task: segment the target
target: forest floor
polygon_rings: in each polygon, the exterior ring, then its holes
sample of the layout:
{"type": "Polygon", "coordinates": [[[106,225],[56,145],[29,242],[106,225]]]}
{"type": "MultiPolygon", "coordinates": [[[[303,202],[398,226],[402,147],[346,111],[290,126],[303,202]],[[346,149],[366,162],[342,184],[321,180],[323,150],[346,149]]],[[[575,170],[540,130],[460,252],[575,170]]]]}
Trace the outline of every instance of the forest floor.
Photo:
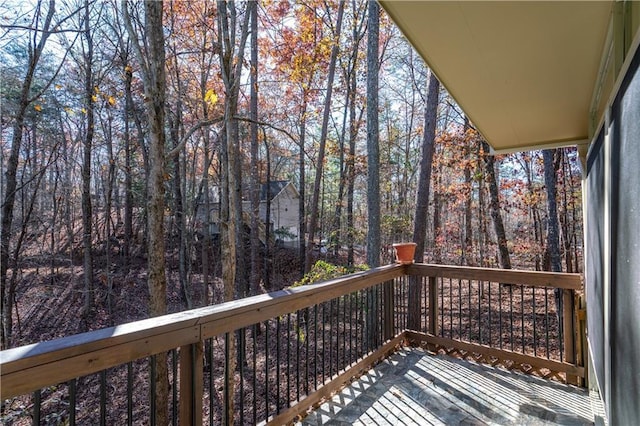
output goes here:
{"type": "MultiPolygon", "coordinates": [[[[115,252],[111,257],[111,269],[109,274],[102,265],[106,265],[106,255],[94,257],[94,295],[93,306],[88,316],[84,314],[84,294],[82,259],[29,257],[23,259],[18,274],[14,312],[14,323],[11,347],[15,347],[148,318],[147,260],[142,256],[130,256],[126,258],[115,252]]],[[[301,278],[298,249],[274,248],[272,268],[268,289],[261,283],[261,292],[275,291],[290,286],[301,278]]],[[[203,288],[204,279],[200,259],[194,263],[188,279],[195,305],[211,305],[223,302],[224,290],[220,272],[221,266],[219,258],[212,254],[210,264],[212,268],[208,281],[207,302],[202,302],[197,290],[203,288]]],[[[179,312],[188,309],[180,284],[177,256],[167,258],[167,313],[179,312]]],[[[325,254],[315,253],[316,259],[321,257],[333,263],[342,264],[345,259],[325,254]]]]}

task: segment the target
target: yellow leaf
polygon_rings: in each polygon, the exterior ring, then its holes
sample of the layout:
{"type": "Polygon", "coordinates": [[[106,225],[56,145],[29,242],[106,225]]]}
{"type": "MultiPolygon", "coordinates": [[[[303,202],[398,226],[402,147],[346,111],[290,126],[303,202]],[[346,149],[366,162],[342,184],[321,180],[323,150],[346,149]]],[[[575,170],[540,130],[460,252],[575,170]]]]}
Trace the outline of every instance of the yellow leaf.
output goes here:
{"type": "Polygon", "coordinates": [[[96,94],[99,94],[100,92],[100,90],[98,86],[94,86],[94,90],[96,94]]]}
{"type": "Polygon", "coordinates": [[[124,68],[125,72],[130,73],[134,70],[133,69],[130,65],[128,65],[124,68]]]}
{"type": "Polygon", "coordinates": [[[39,112],[42,110],[42,106],[38,104],[36,104],[35,106],[34,104],[34,109],[39,112]]]}
{"type": "Polygon", "coordinates": [[[212,105],[218,102],[218,97],[214,90],[213,89],[209,89],[205,94],[204,98],[205,102],[206,102],[212,105]]]}
{"type": "Polygon", "coordinates": [[[62,89],[63,86],[59,84],[56,84],[55,87],[56,90],[58,90],[62,89]]]}
{"type": "Polygon", "coordinates": [[[115,106],[116,102],[115,98],[113,96],[109,96],[108,98],[108,102],[111,106],[115,106]]]}
{"type": "Polygon", "coordinates": [[[88,111],[84,108],[82,108],[81,111],[83,114],[86,114],[87,112],[88,111]]]}
{"type": "Polygon", "coordinates": [[[96,95],[92,95],[91,99],[92,99],[93,102],[97,102],[98,98],[96,95]]]}

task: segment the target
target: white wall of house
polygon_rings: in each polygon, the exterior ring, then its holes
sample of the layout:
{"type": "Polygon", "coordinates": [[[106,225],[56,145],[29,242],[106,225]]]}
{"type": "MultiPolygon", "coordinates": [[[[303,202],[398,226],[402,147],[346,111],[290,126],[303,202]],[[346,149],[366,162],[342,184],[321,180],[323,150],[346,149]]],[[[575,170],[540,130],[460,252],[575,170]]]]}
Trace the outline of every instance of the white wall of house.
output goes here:
{"type": "MultiPolygon", "coordinates": [[[[281,239],[284,244],[298,242],[299,216],[299,196],[294,186],[290,182],[280,193],[275,196],[271,202],[271,208],[270,219],[273,231],[280,229],[285,229],[288,234],[296,236],[294,238],[286,238],[275,236],[276,239],[281,239]]],[[[262,201],[260,205],[260,216],[264,221],[266,218],[266,201],[262,201]]]]}

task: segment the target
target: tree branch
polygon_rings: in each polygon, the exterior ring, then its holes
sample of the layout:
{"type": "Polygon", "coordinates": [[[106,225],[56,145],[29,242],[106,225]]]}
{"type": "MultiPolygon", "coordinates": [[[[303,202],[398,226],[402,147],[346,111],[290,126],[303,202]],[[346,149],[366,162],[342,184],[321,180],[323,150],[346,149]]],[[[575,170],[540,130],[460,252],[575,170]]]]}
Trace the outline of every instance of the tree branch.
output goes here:
{"type": "Polygon", "coordinates": [[[184,147],[187,141],[195,132],[203,127],[209,126],[223,121],[224,117],[218,117],[211,119],[207,120],[203,120],[191,127],[181,139],[179,143],[170,151],[166,154],[166,158],[171,158],[177,156],[184,147]]]}

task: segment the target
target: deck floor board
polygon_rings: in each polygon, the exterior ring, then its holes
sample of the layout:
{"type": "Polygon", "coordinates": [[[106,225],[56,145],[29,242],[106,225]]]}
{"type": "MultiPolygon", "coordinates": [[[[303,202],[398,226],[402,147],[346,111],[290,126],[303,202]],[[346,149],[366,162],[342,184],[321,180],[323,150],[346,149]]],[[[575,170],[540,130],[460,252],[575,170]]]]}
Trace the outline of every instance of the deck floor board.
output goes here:
{"type": "Polygon", "coordinates": [[[547,380],[441,355],[432,355],[419,348],[404,348],[385,360],[302,419],[299,425],[528,425],[586,425],[601,424],[600,410],[588,390],[547,380]]]}

